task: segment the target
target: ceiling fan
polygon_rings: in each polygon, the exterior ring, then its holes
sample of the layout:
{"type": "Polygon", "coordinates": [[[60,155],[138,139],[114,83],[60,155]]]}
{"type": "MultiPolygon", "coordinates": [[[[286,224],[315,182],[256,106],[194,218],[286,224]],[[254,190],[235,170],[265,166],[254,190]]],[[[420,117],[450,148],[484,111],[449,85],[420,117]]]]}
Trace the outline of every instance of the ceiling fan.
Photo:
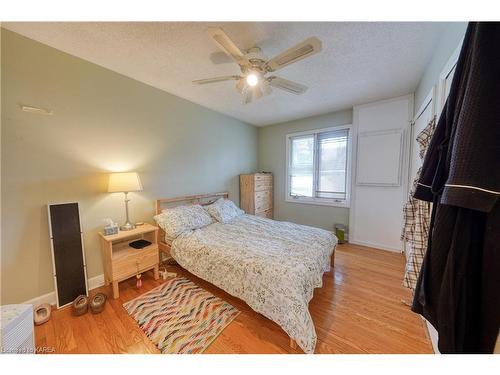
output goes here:
{"type": "Polygon", "coordinates": [[[239,65],[241,71],[241,75],[234,75],[217,77],[206,79],[202,79],[193,81],[194,84],[204,84],[215,83],[225,81],[237,81],[236,88],[243,96],[243,103],[246,104],[251,102],[254,98],[258,99],[273,92],[271,87],[278,88],[293,94],[299,95],[303,93],[307,90],[307,86],[273,75],[267,77],[266,75],[321,51],[321,41],[315,37],[311,37],[296,45],[267,61],[262,55],[260,47],[254,47],[244,52],[242,52],[220,27],[208,27],[208,35],[213,39],[217,46],[221,49],[239,65]]]}

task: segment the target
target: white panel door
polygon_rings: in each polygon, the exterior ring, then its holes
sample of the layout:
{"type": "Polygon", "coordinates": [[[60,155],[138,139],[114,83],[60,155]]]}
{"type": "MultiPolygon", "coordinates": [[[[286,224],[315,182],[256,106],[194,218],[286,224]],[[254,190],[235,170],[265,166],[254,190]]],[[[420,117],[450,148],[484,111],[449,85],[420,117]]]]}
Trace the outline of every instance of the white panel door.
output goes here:
{"type": "Polygon", "coordinates": [[[440,79],[438,85],[438,94],[436,110],[438,117],[441,113],[447,98],[449,94],[456,67],[462,44],[462,41],[455,50],[446,64],[440,74],[440,79]]]}
{"type": "Polygon", "coordinates": [[[401,97],[353,107],[353,138],[368,133],[390,133],[402,135],[404,141],[398,145],[397,136],[386,139],[380,144],[376,142],[364,142],[353,139],[355,160],[353,174],[352,194],[350,211],[349,228],[349,242],[392,251],[403,251],[403,246],[400,237],[402,225],[402,207],[407,195],[408,169],[409,154],[408,145],[408,139],[410,132],[410,122],[413,116],[413,95],[409,95],[401,97]],[[357,184],[356,177],[369,178],[375,181],[389,181],[385,178],[397,178],[396,169],[400,169],[399,184],[357,184]],[[388,153],[382,153],[377,156],[377,151],[373,149],[374,145],[392,150],[388,153]],[[387,162],[376,162],[387,158],[387,162]],[[360,171],[361,176],[357,175],[358,167],[360,171]]]}

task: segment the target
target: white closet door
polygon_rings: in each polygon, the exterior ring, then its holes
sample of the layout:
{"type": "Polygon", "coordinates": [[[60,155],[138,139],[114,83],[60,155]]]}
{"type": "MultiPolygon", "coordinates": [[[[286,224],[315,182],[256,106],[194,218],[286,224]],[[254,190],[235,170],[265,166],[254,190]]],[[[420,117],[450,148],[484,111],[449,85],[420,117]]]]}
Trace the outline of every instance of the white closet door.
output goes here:
{"type": "Polygon", "coordinates": [[[353,182],[351,186],[351,205],[349,215],[349,239],[351,243],[399,252],[404,249],[400,238],[402,223],[402,215],[401,208],[407,196],[408,166],[409,157],[408,152],[408,139],[410,123],[413,116],[413,95],[409,95],[353,107],[353,138],[353,151],[356,161],[353,165],[353,182]]]}
{"type": "Polygon", "coordinates": [[[436,110],[438,117],[441,113],[447,98],[449,94],[456,67],[462,44],[461,41],[458,46],[444,67],[440,75],[439,88],[438,86],[439,91],[437,101],[438,104],[436,110]]]}
{"type": "MultiPolygon", "coordinates": [[[[445,78],[444,81],[444,97],[445,101],[448,96],[450,91],[452,79],[453,79],[456,68],[456,64],[455,64],[452,69],[445,78]]],[[[443,104],[444,106],[444,101],[443,104]]]]}

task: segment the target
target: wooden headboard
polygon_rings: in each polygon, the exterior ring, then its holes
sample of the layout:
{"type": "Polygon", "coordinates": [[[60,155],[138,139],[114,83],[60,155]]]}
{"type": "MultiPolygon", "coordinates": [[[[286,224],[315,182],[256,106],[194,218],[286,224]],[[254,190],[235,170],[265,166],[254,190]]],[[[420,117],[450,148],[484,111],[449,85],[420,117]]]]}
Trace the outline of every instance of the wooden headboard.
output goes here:
{"type": "MultiPolygon", "coordinates": [[[[207,205],[213,203],[218,199],[222,197],[227,199],[230,193],[226,192],[217,192],[215,193],[203,194],[199,195],[183,196],[178,197],[161,199],[157,199],[155,205],[155,211],[156,215],[161,213],[162,209],[170,207],[170,208],[178,206],[193,204],[207,205]]],[[[160,250],[166,253],[170,257],[170,245],[165,242],[165,235],[164,231],[160,227],[159,232],[159,237],[158,241],[160,250]]]]}
{"type": "Polygon", "coordinates": [[[174,207],[183,205],[194,204],[206,205],[210,204],[214,202],[218,199],[222,197],[227,199],[230,193],[226,192],[215,192],[217,193],[204,194],[200,195],[184,196],[172,198],[160,199],[156,200],[156,214],[160,214],[163,208],[174,207]]]}

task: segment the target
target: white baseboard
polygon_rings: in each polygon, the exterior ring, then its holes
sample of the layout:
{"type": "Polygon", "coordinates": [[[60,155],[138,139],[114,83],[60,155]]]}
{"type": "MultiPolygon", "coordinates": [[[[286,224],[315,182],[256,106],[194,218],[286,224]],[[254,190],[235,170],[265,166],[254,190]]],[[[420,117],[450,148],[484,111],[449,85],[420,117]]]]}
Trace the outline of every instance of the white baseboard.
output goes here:
{"type": "MultiPolygon", "coordinates": [[[[56,295],[55,291],[42,295],[34,298],[27,301],[23,302],[23,304],[31,304],[35,306],[42,304],[47,303],[51,305],[56,305],[56,295]]],[[[89,290],[92,290],[100,287],[104,285],[104,275],[102,274],[97,276],[96,276],[87,280],[88,284],[89,290]]]]}
{"type": "Polygon", "coordinates": [[[398,248],[387,246],[383,244],[376,243],[364,241],[354,240],[349,241],[349,243],[357,245],[365,246],[387,251],[399,253],[403,253],[403,249],[398,247],[398,248]]]}
{"type": "Polygon", "coordinates": [[[89,290],[92,290],[100,287],[104,285],[104,275],[102,274],[99,275],[92,278],[88,279],[88,286],[89,290]]]}
{"type": "Polygon", "coordinates": [[[34,298],[27,301],[23,302],[23,304],[30,304],[34,306],[47,303],[47,304],[54,305],[56,304],[56,294],[55,292],[51,292],[34,298]]]}

